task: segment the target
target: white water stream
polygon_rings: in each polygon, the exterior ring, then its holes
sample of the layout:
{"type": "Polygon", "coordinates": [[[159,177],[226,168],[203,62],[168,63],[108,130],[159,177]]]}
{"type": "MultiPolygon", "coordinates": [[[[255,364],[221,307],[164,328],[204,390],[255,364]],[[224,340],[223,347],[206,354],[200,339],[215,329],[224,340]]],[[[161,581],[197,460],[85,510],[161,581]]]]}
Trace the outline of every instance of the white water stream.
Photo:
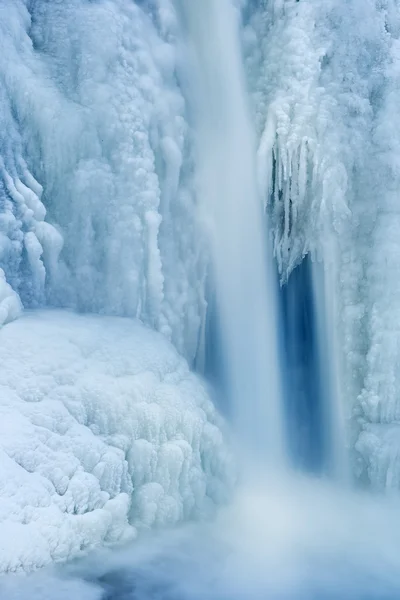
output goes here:
{"type": "Polygon", "coordinates": [[[279,469],[284,461],[283,407],[278,350],[278,326],[277,295],[271,255],[266,240],[267,227],[257,189],[255,141],[249,110],[239,35],[239,14],[228,0],[194,2],[183,0],[182,5],[194,62],[194,82],[197,100],[197,125],[198,151],[197,164],[200,174],[200,202],[202,210],[211,217],[212,258],[214,262],[216,289],[221,325],[224,362],[228,384],[229,403],[232,408],[235,431],[254,461],[264,464],[269,463],[279,469]]]}

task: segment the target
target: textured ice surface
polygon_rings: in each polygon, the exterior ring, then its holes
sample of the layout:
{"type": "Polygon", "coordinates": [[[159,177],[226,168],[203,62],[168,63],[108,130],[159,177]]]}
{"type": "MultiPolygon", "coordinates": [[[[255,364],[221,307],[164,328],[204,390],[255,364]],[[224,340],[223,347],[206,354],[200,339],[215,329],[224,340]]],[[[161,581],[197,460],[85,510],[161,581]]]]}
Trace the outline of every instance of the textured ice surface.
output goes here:
{"type": "MultiPolygon", "coordinates": [[[[188,360],[201,359],[204,334],[208,253],[204,243],[203,216],[198,214],[199,195],[197,166],[193,158],[195,105],[188,90],[187,51],[173,0],[129,2],[124,0],[50,2],[46,0],[3,0],[0,4],[0,270],[0,324],[12,320],[20,312],[20,301],[29,308],[48,304],[113,315],[136,317],[165,335],[188,360]]],[[[274,249],[283,281],[308,251],[322,260],[329,279],[327,318],[337,336],[332,352],[340,388],[337,396],[346,408],[350,431],[349,444],[357,447],[356,473],[376,487],[400,485],[400,462],[393,432],[400,413],[399,283],[396,274],[400,267],[399,209],[400,153],[398,128],[400,9],[394,0],[300,0],[272,0],[268,2],[234,2],[244,7],[243,44],[258,136],[258,184],[272,218],[274,249]]]]}
{"type": "Polygon", "coordinates": [[[190,361],[195,357],[205,310],[204,292],[206,269],[204,246],[196,217],[190,130],[187,123],[186,101],[179,86],[178,24],[171,0],[163,0],[153,5],[120,0],[59,2],[7,0],[0,5],[0,263],[12,287],[19,293],[26,307],[48,303],[121,316],[137,317],[166,335],[190,361]]]}
{"type": "Polygon", "coordinates": [[[137,529],[175,524],[185,519],[205,517],[212,514],[215,504],[225,500],[229,487],[230,475],[229,458],[223,442],[218,419],[202,383],[189,371],[186,363],[162,336],[131,320],[111,317],[79,316],[68,312],[46,311],[29,313],[3,328],[0,335],[0,570],[34,569],[52,561],[65,560],[97,545],[125,541],[135,536],[137,529]]]}
{"type": "Polygon", "coordinates": [[[355,465],[356,473],[377,488],[400,487],[400,464],[396,431],[400,413],[399,279],[396,275],[400,266],[400,208],[398,191],[400,184],[400,153],[397,108],[400,102],[399,71],[400,12],[398,3],[354,0],[348,2],[308,0],[276,0],[260,4],[251,16],[243,34],[250,85],[253,91],[254,109],[259,135],[259,185],[274,222],[273,241],[283,281],[308,251],[323,262],[326,280],[325,303],[320,306],[331,329],[331,354],[338,391],[335,400],[344,406],[349,426],[348,444],[357,450],[355,465]]]}
{"type": "Polygon", "coordinates": [[[5,276],[4,271],[0,268],[0,327],[18,317],[22,311],[22,305],[18,295],[7,282],[5,276]]]}

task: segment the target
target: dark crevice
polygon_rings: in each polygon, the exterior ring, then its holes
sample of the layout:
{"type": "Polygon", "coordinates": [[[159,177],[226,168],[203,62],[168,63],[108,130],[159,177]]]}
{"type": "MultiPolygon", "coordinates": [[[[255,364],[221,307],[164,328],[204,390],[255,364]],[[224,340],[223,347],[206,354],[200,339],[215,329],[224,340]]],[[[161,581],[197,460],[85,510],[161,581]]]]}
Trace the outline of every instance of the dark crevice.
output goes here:
{"type": "MultiPolygon", "coordinates": [[[[287,430],[288,451],[295,466],[304,470],[319,473],[326,471],[328,462],[329,432],[325,431],[326,426],[323,383],[321,379],[321,362],[319,348],[317,318],[312,279],[312,265],[311,260],[307,255],[291,274],[288,281],[280,290],[281,347],[280,352],[283,389],[285,401],[285,418],[287,430]]],[[[226,379],[224,373],[224,360],[217,301],[213,285],[209,285],[208,294],[208,307],[205,339],[203,375],[210,381],[215,392],[214,401],[221,412],[229,419],[230,408],[226,400],[226,379]]]]}
{"type": "Polygon", "coordinates": [[[283,329],[284,365],[284,388],[286,401],[289,450],[296,466],[318,473],[325,469],[326,461],[326,438],[323,399],[323,390],[321,378],[320,355],[318,348],[318,338],[317,317],[313,291],[311,259],[307,256],[291,274],[288,281],[281,289],[281,297],[283,329]]]}

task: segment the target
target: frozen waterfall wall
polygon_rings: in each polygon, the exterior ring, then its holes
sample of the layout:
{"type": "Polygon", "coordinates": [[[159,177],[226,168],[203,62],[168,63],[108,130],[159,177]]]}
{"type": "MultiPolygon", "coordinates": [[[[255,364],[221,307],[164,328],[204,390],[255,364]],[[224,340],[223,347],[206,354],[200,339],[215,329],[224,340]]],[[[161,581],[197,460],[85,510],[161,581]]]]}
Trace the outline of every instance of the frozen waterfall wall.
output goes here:
{"type": "Polygon", "coordinates": [[[399,139],[395,106],[398,102],[400,10],[396,3],[352,0],[345,4],[332,0],[322,3],[312,0],[278,1],[260,5],[250,16],[243,35],[249,81],[253,91],[254,110],[259,134],[259,184],[273,222],[274,246],[283,284],[308,253],[323,266],[313,270],[322,335],[329,343],[328,361],[321,371],[326,374],[326,385],[333,382],[329,415],[333,445],[332,451],[338,466],[343,458],[343,446],[350,446],[353,469],[357,476],[380,489],[387,487],[400,488],[398,414],[400,393],[399,368],[400,352],[398,314],[400,303],[397,274],[400,255],[398,232],[399,199],[399,139]]]}
{"type": "MultiPolygon", "coordinates": [[[[128,2],[124,0],[49,2],[42,0],[2,0],[0,12],[0,325],[16,317],[22,307],[65,306],[83,311],[136,317],[164,334],[188,360],[202,368],[206,348],[207,288],[210,284],[206,216],[200,210],[192,94],[188,91],[190,75],[176,4],[168,0],[128,2]]],[[[321,432],[330,430],[331,452],[337,466],[343,459],[343,448],[349,447],[354,474],[377,488],[400,488],[400,450],[398,426],[400,411],[400,283],[400,201],[400,134],[398,121],[400,62],[400,8],[394,0],[276,0],[256,2],[231,2],[243,11],[242,47],[256,132],[258,189],[272,224],[273,249],[284,286],[307,255],[314,263],[311,286],[315,291],[319,346],[329,347],[320,370],[321,398],[329,409],[321,412],[321,432]]]]}
{"type": "MultiPolygon", "coordinates": [[[[26,306],[57,305],[85,311],[136,317],[165,334],[190,361],[194,361],[206,308],[205,296],[206,254],[195,216],[195,196],[190,132],[187,122],[187,106],[178,82],[175,14],[168,0],[149,5],[119,0],[97,3],[78,0],[63,3],[4,0],[0,6],[0,107],[0,197],[2,216],[0,223],[0,264],[9,283],[26,306]]],[[[20,307],[16,296],[11,312],[20,307]]]]}

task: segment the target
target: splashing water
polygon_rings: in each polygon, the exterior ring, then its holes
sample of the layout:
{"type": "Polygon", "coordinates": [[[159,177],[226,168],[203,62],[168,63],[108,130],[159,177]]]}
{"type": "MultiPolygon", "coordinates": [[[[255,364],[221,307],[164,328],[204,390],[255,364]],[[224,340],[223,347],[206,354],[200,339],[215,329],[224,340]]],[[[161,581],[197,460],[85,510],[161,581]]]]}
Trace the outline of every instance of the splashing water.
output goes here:
{"type": "Polygon", "coordinates": [[[194,525],[163,534],[155,532],[120,551],[102,551],[79,563],[61,569],[45,570],[27,578],[5,578],[0,581],[0,595],[11,600],[108,600],[266,600],[396,600],[400,586],[399,521],[399,508],[394,501],[374,499],[299,477],[288,480],[274,480],[250,489],[242,489],[232,506],[222,511],[216,521],[209,525],[194,525]]]}

